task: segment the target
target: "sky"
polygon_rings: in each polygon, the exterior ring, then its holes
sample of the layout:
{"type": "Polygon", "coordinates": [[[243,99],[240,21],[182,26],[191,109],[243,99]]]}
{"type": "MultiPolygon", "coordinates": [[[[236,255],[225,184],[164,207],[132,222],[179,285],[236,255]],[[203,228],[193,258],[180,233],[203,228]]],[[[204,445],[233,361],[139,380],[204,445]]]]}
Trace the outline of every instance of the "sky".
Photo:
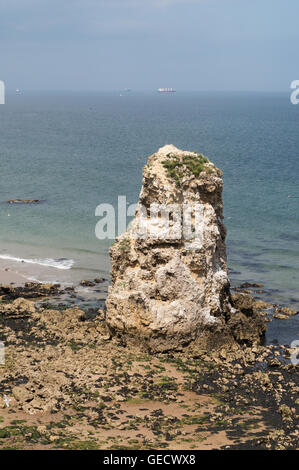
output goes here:
{"type": "Polygon", "coordinates": [[[51,90],[121,90],[127,87],[136,90],[153,90],[159,87],[173,87],[179,90],[289,91],[291,82],[299,77],[299,29],[298,24],[299,0],[0,0],[0,80],[5,81],[6,89],[51,90]]]}

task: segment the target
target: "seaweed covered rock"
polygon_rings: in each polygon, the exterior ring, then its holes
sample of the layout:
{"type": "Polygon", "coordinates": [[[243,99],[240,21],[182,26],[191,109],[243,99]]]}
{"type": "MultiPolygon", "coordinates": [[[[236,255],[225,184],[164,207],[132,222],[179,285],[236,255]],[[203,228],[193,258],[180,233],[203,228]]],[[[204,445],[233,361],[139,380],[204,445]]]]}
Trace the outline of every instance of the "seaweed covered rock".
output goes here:
{"type": "Polygon", "coordinates": [[[110,249],[112,282],[106,304],[106,319],[111,331],[125,342],[132,342],[143,346],[152,351],[164,351],[179,350],[191,343],[195,342],[203,348],[235,340],[229,325],[236,312],[231,303],[228,274],[227,270],[225,241],[226,231],[223,223],[222,202],[222,173],[205,157],[198,153],[179,150],[171,144],[162,148],[149,158],[143,172],[142,187],[134,219],[126,232],[118,238],[110,249]]]}
{"type": "Polygon", "coordinates": [[[51,295],[55,295],[59,294],[60,290],[60,284],[55,284],[47,283],[43,284],[38,282],[26,282],[24,286],[19,286],[15,287],[11,285],[0,284],[0,295],[3,300],[9,301],[13,299],[16,299],[20,297],[27,298],[36,298],[51,295]]]}

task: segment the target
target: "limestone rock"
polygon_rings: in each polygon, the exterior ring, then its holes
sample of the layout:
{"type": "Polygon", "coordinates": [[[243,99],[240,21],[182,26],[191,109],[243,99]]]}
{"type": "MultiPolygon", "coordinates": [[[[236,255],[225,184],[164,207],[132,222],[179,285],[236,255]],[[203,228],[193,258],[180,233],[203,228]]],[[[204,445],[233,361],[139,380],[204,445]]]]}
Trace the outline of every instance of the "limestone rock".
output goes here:
{"type": "Polygon", "coordinates": [[[58,295],[59,293],[60,284],[49,284],[51,283],[42,284],[38,282],[26,282],[24,286],[20,286],[14,287],[10,285],[6,285],[0,284],[0,296],[2,296],[3,300],[12,300],[20,297],[25,298],[35,298],[52,295],[58,295]]]}
{"type": "Polygon", "coordinates": [[[251,296],[250,294],[242,293],[235,293],[237,294],[232,294],[232,303],[235,308],[245,313],[251,311],[253,308],[254,300],[251,296]]]}
{"type": "Polygon", "coordinates": [[[299,312],[295,310],[288,307],[276,307],[274,311],[274,312],[285,316],[286,317],[290,316],[297,315],[299,312]]]}
{"type": "Polygon", "coordinates": [[[9,304],[4,304],[0,305],[0,314],[2,314],[16,317],[21,316],[27,316],[34,315],[36,311],[34,302],[26,300],[27,299],[22,298],[18,298],[11,303],[9,304]]]}
{"type": "Polygon", "coordinates": [[[118,238],[110,250],[112,287],[110,287],[106,305],[107,310],[106,319],[111,331],[126,341],[142,344],[151,351],[163,351],[180,349],[194,340],[204,343],[207,337],[212,334],[229,335],[227,323],[235,311],[230,302],[230,293],[226,259],[225,235],[226,231],[223,223],[222,202],[222,173],[203,156],[193,152],[183,151],[169,144],[150,157],[144,169],[141,193],[134,220],[126,232],[118,238]]]}
{"type": "Polygon", "coordinates": [[[22,386],[17,386],[12,389],[12,393],[15,399],[20,402],[28,402],[32,400],[33,400],[33,395],[26,387],[22,386]]]}

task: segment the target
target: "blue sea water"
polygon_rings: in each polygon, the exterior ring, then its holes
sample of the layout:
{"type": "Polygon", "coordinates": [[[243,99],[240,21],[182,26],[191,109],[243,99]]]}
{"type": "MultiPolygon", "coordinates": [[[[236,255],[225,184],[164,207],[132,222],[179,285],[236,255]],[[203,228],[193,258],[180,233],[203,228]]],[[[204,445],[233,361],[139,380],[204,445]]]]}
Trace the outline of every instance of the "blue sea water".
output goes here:
{"type": "MultiPolygon", "coordinates": [[[[109,272],[108,248],[111,241],[100,241],[95,236],[95,207],[104,202],[116,205],[118,195],[126,195],[128,204],[136,202],[140,190],[142,170],[148,156],[165,144],[173,144],[180,148],[199,151],[209,157],[224,173],[224,211],[227,230],[228,264],[233,285],[246,281],[263,282],[270,301],[299,308],[299,213],[299,106],[291,105],[288,94],[254,93],[195,93],[179,92],[175,94],[139,93],[78,93],[24,92],[18,95],[7,95],[6,105],[0,105],[0,259],[2,267],[8,266],[30,277],[42,280],[73,282],[109,272]],[[41,199],[42,205],[8,205],[5,201],[16,198],[41,199]]],[[[292,325],[298,326],[298,321],[294,319],[292,325]]],[[[283,331],[283,320],[279,325],[283,331]]]]}

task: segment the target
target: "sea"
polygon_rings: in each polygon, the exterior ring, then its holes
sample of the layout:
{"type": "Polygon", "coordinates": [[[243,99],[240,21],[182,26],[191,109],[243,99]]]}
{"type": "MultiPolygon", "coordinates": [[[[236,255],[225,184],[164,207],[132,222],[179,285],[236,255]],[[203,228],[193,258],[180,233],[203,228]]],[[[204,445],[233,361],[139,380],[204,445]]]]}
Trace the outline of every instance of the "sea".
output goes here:
{"type": "MultiPolygon", "coordinates": [[[[258,297],[299,310],[299,106],[291,105],[289,93],[217,92],[183,92],[162,95],[156,92],[69,92],[23,91],[6,95],[6,104],[0,107],[0,269],[10,269],[27,279],[45,282],[59,282],[66,285],[101,276],[109,277],[109,247],[113,240],[99,240],[94,233],[99,218],[95,209],[101,204],[110,204],[117,210],[118,196],[125,196],[127,205],[137,202],[141,186],[142,170],[148,156],[166,144],[172,144],[179,148],[202,153],[223,171],[224,188],[223,192],[225,223],[227,230],[227,253],[232,287],[244,282],[263,283],[264,287],[258,297]],[[10,199],[39,199],[41,204],[7,204],[10,199]]],[[[268,340],[287,344],[298,338],[299,315],[289,320],[275,320],[268,324],[268,340]]]]}

